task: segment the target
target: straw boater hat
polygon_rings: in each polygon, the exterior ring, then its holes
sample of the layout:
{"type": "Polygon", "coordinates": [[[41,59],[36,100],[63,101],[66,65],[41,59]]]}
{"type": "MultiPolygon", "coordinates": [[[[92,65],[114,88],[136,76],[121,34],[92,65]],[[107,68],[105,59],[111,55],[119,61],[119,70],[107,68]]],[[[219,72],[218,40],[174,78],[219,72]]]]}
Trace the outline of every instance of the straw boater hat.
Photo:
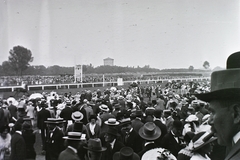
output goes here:
{"type": "Polygon", "coordinates": [[[142,126],[139,130],[139,134],[143,139],[148,140],[155,140],[161,136],[161,131],[159,127],[157,126],[152,122],[148,122],[143,125],[145,126],[142,126]]]}
{"type": "Polygon", "coordinates": [[[96,139],[89,139],[88,142],[88,146],[86,147],[87,146],[82,146],[86,149],[94,152],[102,152],[106,150],[106,148],[101,146],[103,145],[102,144],[100,139],[98,138],[94,138],[96,139]]]}
{"type": "Polygon", "coordinates": [[[72,113],[71,118],[75,121],[81,121],[82,120],[84,116],[83,115],[80,111],[76,111],[72,113]]]}
{"type": "Polygon", "coordinates": [[[190,145],[193,151],[196,151],[208,144],[212,142],[217,139],[216,137],[212,137],[211,134],[212,133],[206,132],[200,132],[198,133],[193,137],[190,145]]]}
{"type": "Polygon", "coordinates": [[[99,108],[103,111],[104,111],[108,112],[109,110],[108,106],[104,104],[100,105],[99,108]]]}
{"type": "Polygon", "coordinates": [[[64,118],[47,118],[47,122],[46,120],[45,123],[50,124],[60,124],[65,122],[66,121],[62,119],[64,118]]]}
{"type": "Polygon", "coordinates": [[[226,70],[216,71],[212,73],[211,78],[211,92],[207,93],[200,94],[196,94],[196,97],[201,100],[208,102],[218,99],[228,99],[239,98],[240,96],[240,79],[239,81],[240,73],[240,52],[237,52],[232,54],[228,57],[226,66],[226,70]]]}
{"type": "Polygon", "coordinates": [[[114,118],[109,118],[108,120],[104,122],[106,124],[111,126],[115,126],[119,125],[119,122],[114,118]]]}
{"type": "Polygon", "coordinates": [[[81,137],[82,133],[78,132],[68,132],[68,136],[64,136],[63,139],[70,140],[78,141],[82,140],[81,137]]]}
{"type": "Polygon", "coordinates": [[[114,153],[113,158],[113,160],[140,160],[140,157],[134,152],[132,148],[128,147],[124,147],[119,151],[121,152],[118,152],[114,153]]]}

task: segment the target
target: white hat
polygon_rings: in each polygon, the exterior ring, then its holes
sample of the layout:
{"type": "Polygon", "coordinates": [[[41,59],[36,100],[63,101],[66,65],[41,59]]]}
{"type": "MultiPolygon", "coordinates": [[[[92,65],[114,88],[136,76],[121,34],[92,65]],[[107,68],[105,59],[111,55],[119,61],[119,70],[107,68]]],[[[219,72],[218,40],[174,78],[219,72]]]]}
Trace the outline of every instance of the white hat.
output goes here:
{"type": "Polygon", "coordinates": [[[199,120],[197,116],[195,115],[189,115],[186,119],[185,121],[188,122],[198,121],[199,120]]]}
{"type": "Polygon", "coordinates": [[[75,121],[81,121],[82,120],[84,116],[83,115],[80,111],[76,111],[72,113],[71,118],[75,121]]]}
{"type": "Polygon", "coordinates": [[[104,111],[108,112],[109,110],[108,106],[104,104],[100,105],[99,108],[103,111],[104,111]]]}
{"type": "Polygon", "coordinates": [[[108,120],[104,122],[105,124],[109,125],[113,125],[114,126],[119,125],[119,124],[118,120],[117,122],[115,118],[109,118],[108,120]]]}

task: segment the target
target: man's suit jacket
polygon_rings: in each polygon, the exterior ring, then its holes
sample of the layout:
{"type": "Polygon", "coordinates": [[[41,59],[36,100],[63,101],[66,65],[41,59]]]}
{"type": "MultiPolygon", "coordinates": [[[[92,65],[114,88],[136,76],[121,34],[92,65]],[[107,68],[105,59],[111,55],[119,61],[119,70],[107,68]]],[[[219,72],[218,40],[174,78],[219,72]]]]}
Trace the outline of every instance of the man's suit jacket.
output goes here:
{"type": "Polygon", "coordinates": [[[24,140],[22,136],[23,135],[18,134],[20,133],[15,132],[12,136],[11,143],[11,152],[10,159],[13,160],[24,160],[26,157],[26,145],[24,140]]]}
{"type": "Polygon", "coordinates": [[[143,149],[139,152],[138,153],[139,156],[142,157],[144,153],[152,149],[157,148],[156,144],[154,143],[151,143],[147,144],[147,145],[143,147],[143,149]]]}
{"type": "Polygon", "coordinates": [[[240,141],[238,141],[231,149],[225,158],[225,160],[239,160],[240,158],[240,141]]]}
{"type": "Polygon", "coordinates": [[[56,128],[53,132],[51,138],[49,132],[46,139],[46,160],[52,160],[57,159],[59,155],[64,149],[64,141],[62,137],[64,136],[63,132],[57,127],[56,128]]]}
{"type": "Polygon", "coordinates": [[[71,116],[73,112],[73,109],[70,107],[66,107],[61,111],[60,116],[60,117],[64,119],[65,120],[72,120],[71,116]]]}
{"type": "Polygon", "coordinates": [[[184,148],[184,147],[179,144],[176,140],[171,132],[168,133],[163,137],[161,146],[166,149],[168,149],[176,158],[177,156],[179,151],[184,148]]]}
{"type": "Polygon", "coordinates": [[[134,130],[138,133],[139,130],[144,124],[141,120],[136,118],[137,119],[132,120],[131,123],[134,130]]]}
{"type": "Polygon", "coordinates": [[[0,125],[1,129],[5,124],[5,121],[4,112],[3,108],[0,108],[0,125]]]}
{"type": "Polygon", "coordinates": [[[72,149],[68,148],[65,149],[65,150],[61,152],[58,158],[58,160],[80,160],[78,156],[72,149]]]}
{"type": "Polygon", "coordinates": [[[50,111],[49,111],[44,108],[42,108],[42,110],[38,112],[37,117],[38,115],[37,120],[37,127],[40,129],[45,129],[46,127],[46,125],[44,121],[48,120],[47,119],[47,118],[51,118],[51,116],[50,111]]]}
{"type": "Polygon", "coordinates": [[[103,152],[102,159],[103,160],[113,160],[113,154],[120,151],[122,147],[123,149],[124,145],[124,144],[118,140],[116,139],[115,143],[112,149],[110,143],[107,142],[104,147],[108,148],[107,149],[107,150],[103,152]]]}
{"type": "Polygon", "coordinates": [[[163,138],[168,132],[167,133],[167,128],[165,124],[164,124],[158,119],[154,121],[154,124],[160,128],[161,132],[161,136],[157,139],[155,141],[156,145],[160,147],[161,143],[161,142],[163,138]]]}
{"type": "Polygon", "coordinates": [[[15,105],[11,104],[8,108],[9,112],[10,110],[11,117],[13,117],[17,119],[17,107],[15,105]]]}
{"type": "Polygon", "coordinates": [[[133,150],[133,151],[137,153],[141,151],[142,150],[142,146],[144,141],[135,130],[132,130],[129,134],[128,138],[125,137],[127,136],[126,134],[124,138],[123,136],[125,146],[131,147],[133,150]]]}

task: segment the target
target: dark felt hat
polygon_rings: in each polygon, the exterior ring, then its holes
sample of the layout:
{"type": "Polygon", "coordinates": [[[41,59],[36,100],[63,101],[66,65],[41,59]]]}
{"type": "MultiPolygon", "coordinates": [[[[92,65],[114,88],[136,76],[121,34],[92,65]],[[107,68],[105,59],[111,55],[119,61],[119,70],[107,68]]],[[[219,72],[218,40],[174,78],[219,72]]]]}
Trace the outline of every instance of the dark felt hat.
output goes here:
{"type": "Polygon", "coordinates": [[[88,144],[86,148],[84,145],[84,148],[94,152],[102,152],[106,150],[106,148],[101,146],[103,145],[102,144],[100,139],[98,138],[94,138],[96,139],[90,139],[88,140],[88,144]]]}
{"type": "Polygon", "coordinates": [[[134,152],[132,148],[128,147],[124,147],[119,151],[121,152],[118,152],[114,153],[113,158],[113,160],[140,160],[140,157],[134,152]]]}
{"type": "Polygon", "coordinates": [[[222,99],[232,99],[239,98],[240,96],[240,78],[239,80],[240,74],[240,52],[237,52],[232,54],[228,57],[227,62],[226,70],[222,70],[213,72],[211,76],[211,92],[202,94],[196,94],[195,96],[199,99],[204,101],[209,102],[213,100],[222,99]]]}
{"type": "Polygon", "coordinates": [[[139,134],[143,139],[148,140],[155,140],[161,136],[161,131],[159,127],[157,126],[152,122],[148,122],[143,125],[145,126],[142,126],[139,130],[139,134]]]}

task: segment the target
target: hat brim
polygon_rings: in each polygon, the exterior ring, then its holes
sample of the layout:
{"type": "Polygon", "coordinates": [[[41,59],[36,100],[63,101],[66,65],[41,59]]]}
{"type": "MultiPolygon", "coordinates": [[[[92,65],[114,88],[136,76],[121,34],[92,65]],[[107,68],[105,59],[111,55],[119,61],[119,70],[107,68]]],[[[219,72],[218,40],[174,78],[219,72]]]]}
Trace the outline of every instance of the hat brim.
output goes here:
{"type": "Polygon", "coordinates": [[[71,117],[74,121],[81,121],[83,119],[83,115],[81,116],[79,117],[81,118],[75,118],[73,114],[71,117]]]}
{"type": "Polygon", "coordinates": [[[96,152],[102,152],[106,150],[108,148],[102,147],[101,150],[96,150],[83,146],[83,148],[84,148],[91,151],[96,152]]]}
{"type": "Polygon", "coordinates": [[[216,140],[218,138],[216,137],[212,137],[212,138],[208,140],[208,141],[197,147],[192,150],[195,151],[196,151],[208,144],[216,140]]]}
{"type": "Polygon", "coordinates": [[[144,134],[144,126],[142,126],[139,130],[139,134],[143,139],[148,140],[154,140],[158,139],[161,135],[161,131],[159,127],[156,126],[156,129],[154,134],[152,135],[148,135],[144,134]]]}
{"type": "Polygon", "coordinates": [[[232,99],[239,98],[240,96],[240,88],[229,88],[227,89],[223,89],[207,93],[199,94],[194,94],[198,99],[203,100],[201,101],[209,102],[213,100],[222,99],[232,99]]]}
{"type": "Polygon", "coordinates": [[[110,122],[106,121],[104,123],[111,126],[118,126],[120,124],[117,120],[116,123],[112,124],[114,123],[108,123],[110,122]]]}
{"type": "Polygon", "coordinates": [[[65,120],[63,121],[44,121],[45,123],[50,124],[59,124],[67,122],[65,120]]]}
{"type": "Polygon", "coordinates": [[[108,109],[105,109],[100,106],[99,108],[103,111],[109,112],[107,111],[109,111],[109,107],[108,109]]]}
{"type": "MultiPolygon", "coordinates": [[[[116,152],[115,154],[114,152],[113,159],[114,160],[120,160],[120,152],[116,152]]],[[[133,153],[133,155],[131,159],[132,160],[140,160],[140,157],[135,153],[133,153]]]]}
{"type": "Polygon", "coordinates": [[[64,136],[63,139],[69,140],[73,140],[78,141],[84,140],[85,139],[79,138],[69,138],[68,136],[64,136]]]}

